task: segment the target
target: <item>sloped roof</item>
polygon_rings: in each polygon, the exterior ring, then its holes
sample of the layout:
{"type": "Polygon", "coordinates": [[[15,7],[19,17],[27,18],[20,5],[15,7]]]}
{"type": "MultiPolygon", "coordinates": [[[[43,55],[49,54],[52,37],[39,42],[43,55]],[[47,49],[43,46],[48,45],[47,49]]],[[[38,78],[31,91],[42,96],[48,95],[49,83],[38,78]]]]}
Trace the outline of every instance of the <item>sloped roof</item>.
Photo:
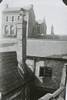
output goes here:
{"type": "Polygon", "coordinates": [[[24,81],[21,77],[18,71],[17,66],[16,52],[3,52],[1,53],[0,51],[0,92],[3,94],[5,94],[23,85],[24,83],[24,81]]]}

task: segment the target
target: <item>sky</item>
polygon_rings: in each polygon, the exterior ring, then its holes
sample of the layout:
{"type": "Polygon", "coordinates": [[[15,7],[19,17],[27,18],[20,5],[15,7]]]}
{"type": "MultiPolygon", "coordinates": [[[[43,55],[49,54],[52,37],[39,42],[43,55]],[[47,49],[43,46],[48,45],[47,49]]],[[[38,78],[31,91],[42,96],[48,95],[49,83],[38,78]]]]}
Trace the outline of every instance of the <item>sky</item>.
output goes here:
{"type": "Polygon", "coordinates": [[[30,6],[28,5],[33,4],[33,7],[36,18],[37,21],[45,19],[46,20],[47,30],[47,34],[50,34],[51,32],[51,27],[53,24],[54,28],[54,33],[58,35],[67,35],[67,6],[65,6],[65,4],[61,1],[63,0],[3,0],[3,1],[0,5],[0,33],[1,31],[2,17],[2,11],[5,7],[7,3],[8,5],[8,7],[17,7],[30,6]]]}

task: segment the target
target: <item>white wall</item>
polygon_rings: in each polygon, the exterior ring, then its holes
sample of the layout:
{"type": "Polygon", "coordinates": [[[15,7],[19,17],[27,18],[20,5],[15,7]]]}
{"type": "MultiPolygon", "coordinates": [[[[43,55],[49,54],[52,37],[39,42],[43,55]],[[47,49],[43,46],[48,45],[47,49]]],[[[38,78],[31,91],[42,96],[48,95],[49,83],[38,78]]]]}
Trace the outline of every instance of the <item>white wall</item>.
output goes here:
{"type": "Polygon", "coordinates": [[[67,41],[60,41],[50,40],[46,40],[32,39],[28,39],[27,42],[27,55],[34,56],[42,56],[43,57],[53,55],[63,54],[67,54],[67,41]]]}

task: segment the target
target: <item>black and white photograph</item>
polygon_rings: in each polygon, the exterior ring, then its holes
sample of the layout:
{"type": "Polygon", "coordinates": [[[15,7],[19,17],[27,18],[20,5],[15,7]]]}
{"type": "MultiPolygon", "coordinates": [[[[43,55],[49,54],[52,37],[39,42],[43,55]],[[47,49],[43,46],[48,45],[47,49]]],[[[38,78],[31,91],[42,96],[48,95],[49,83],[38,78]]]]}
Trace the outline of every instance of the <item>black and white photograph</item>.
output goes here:
{"type": "Polygon", "coordinates": [[[67,72],[67,0],[0,0],[0,100],[67,100],[67,76],[66,78],[67,72]]]}

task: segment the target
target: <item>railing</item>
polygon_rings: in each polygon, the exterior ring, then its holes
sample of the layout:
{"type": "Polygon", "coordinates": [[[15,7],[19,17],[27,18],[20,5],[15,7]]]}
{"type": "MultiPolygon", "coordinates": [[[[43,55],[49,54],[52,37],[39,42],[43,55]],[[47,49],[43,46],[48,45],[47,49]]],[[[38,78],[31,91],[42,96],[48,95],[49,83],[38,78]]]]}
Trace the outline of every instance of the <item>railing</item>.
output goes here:
{"type": "Polygon", "coordinates": [[[49,93],[39,99],[40,100],[57,100],[58,97],[59,99],[60,94],[64,91],[64,87],[60,87],[60,88],[53,93],[54,94],[49,93]]]}

